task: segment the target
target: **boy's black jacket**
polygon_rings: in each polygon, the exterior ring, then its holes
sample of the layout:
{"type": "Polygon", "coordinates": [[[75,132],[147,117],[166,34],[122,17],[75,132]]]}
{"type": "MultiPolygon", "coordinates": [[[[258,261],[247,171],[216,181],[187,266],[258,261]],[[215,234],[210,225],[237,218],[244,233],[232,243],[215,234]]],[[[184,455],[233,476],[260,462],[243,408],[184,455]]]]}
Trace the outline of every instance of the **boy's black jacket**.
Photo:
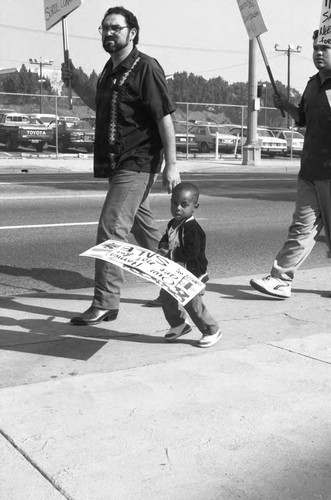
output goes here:
{"type": "MultiPolygon", "coordinates": [[[[193,216],[179,226],[179,238],[180,246],[175,248],[171,253],[171,260],[185,264],[186,269],[198,278],[205,274],[206,274],[208,261],[205,255],[206,236],[203,230],[193,216]]],[[[168,235],[168,231],[171,227],[175,219],[173,219],[168,222],[166,233],[162,237],[159,244],[160,248],[164,243],[169,244],[168,235]]]]}

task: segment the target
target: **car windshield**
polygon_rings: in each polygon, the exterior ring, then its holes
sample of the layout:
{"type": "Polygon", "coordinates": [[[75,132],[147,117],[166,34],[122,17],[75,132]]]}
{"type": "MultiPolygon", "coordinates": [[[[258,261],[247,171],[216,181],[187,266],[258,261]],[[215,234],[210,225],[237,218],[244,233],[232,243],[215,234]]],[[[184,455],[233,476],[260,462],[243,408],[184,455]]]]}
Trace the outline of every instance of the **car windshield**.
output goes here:
{"type": "Polygon", "coordinates": [[[258,133],[258,136],[263,137],[274,137],[273,133],[269,130],[263,129],[259,129],[257,133],[258,133]]]}
{"type": "Polygon", "coordinates": [[[30,123],[34,124],[43,125],[44,125],[43,121],[38,118],[32,117],[30,119],[30,123]]]}
{"type": "MultiPolygon", "coordinates": [[[[75,129],[79,129],[92,130],[92,129],[91,125],[87,122],[83,121],[77,121],[79,122],[70,123],[70,128],[75,129]]],[[[68,125],[69,125],[68,121],[67,124],[68,125]]]]}
{"type": "Polygon", "coordinates": [[[183,124],[174,123],[174,128],[176,133],[182,134],[186,134],[187,133],[186,126],[183,124]]]}
{"type": "Polygon", "coordinates": [[[301,139],[305,138],[304,137],[301,133],[293,131],[295,132],[291,133],[293,132],[284,132],[284,135],[285,137],[290,139],[291,137],[301,139]]]}
{"type": "Polygon", "coordinates": [[[219,127],[217,127],[217,131],[218,133],[227,134],[231,134],[231,131],[229,127],[224,125],[223,125],[219,127]]]}

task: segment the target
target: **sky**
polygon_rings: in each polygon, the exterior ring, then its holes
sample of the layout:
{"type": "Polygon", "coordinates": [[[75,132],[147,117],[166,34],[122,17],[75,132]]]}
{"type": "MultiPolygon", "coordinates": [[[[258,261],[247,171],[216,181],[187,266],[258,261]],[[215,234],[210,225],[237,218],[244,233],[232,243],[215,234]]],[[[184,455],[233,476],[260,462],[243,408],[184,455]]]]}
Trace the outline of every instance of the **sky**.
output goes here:
{"type": "MultiPolygon", "coordinates": [[[[102,47],[98,28],[105,12],[110,6],[121,5],[135,13],[140,26],[140,42],[138,48],[158,60],[167,75],[184,71],[202,76],[206,79],[220,76],[230,83],[248,81],[248,37],[236,0],[121,0],[115,3],[105,0],[82,0],[82,5],[67,17],[70,56],[76,67],[81,66],[88,75],[93,69],[99,74],[108,58],[102,47]]],[[[290,85],[302,94],[308,78],[316,72],[312,60],[312,33],[319,25],[321,5],[321,0],[259,0],[259,5],[264,22],[268,31],[260,36],[274,78],[287,85],[287,53],[273,49],[276,43],[284,51],[290,46],[303,46],[300,53],[291,52],[290,60],[290,85]]],[[[38,68],[29,65],[29,58],[54,61],[54,67],[59,69],[63,58],[63,52],[61,23],[46,31],[43,0],[0,0],[0,68],[20,67],[23,63],[33,71],[38,68]]],[[[260,52],[257,47],[256,60],[257,79],[264,82],[269,78],[260,52]]]]}

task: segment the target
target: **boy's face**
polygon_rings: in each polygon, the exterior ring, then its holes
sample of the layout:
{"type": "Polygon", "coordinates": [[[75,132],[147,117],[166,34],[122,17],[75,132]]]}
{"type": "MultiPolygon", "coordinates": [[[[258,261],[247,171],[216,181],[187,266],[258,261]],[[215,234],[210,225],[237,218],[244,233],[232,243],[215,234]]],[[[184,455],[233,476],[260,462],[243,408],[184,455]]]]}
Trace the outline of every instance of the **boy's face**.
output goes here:
{"type": "Polygon", "coordinates": [[[189,218],[193,213],[196,208],[198,208],[198,204],[195,200],[190,190],[183,190],[177,191],[175,190],[172,195],[171,200],[171,213],[174,218],[178,221],[189,218]]]}
{"type": "Polygon", "coordinates": [[[322,72],[326,72],[327,73],[331,71],[331,46],[327,45],[320,45],[316,44],[317,40],[315,40],[313,46],[313,61],[317,69],[322,72]]]}

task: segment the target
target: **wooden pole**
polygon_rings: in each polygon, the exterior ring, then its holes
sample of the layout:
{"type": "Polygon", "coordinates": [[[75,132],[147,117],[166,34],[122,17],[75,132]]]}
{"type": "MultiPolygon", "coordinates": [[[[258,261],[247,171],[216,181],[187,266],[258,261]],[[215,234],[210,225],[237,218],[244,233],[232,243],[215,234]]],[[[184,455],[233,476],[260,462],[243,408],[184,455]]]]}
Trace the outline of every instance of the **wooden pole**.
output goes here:
{"type": "MultiPolygon", "coordinates": [[[[64,60],[65,64],[69,69],[69,54],[68,39],[68,35],[66,17],[62,18],[62,32],[63,38],[64,60]]],[[[69,110],[73,109],[72,91],[71,84],[71,79],[69,79],[68,88],[68,98],[69,110]]]]}
{"type": "MultiPolygon", "coordinates": [[[[279,96],[279,92],[276,86],[271,70],[262,42],[259,36],[256,36],[262,56],[268,73],[271,84],[276,95],[279,96]]],[[[285,113],[283,108],[280,108],[280,111],[283,117],[285,117],[285,113]]]]}

